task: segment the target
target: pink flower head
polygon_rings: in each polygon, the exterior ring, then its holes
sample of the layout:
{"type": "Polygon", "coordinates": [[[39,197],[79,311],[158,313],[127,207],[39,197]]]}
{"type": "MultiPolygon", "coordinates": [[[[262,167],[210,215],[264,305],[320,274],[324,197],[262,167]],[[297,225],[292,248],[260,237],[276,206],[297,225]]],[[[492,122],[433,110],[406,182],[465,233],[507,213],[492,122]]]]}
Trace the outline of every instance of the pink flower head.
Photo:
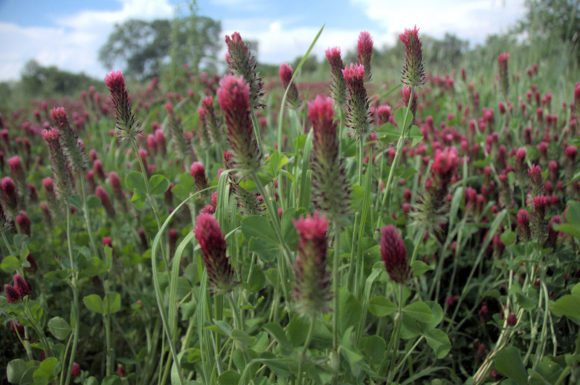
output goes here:
{"type": "Polygon", "coordinates": [[[367,81],[371,78],[371,61],[373,50],[373,41],[369,33],[363,30],[359,35],[357,46],[357,57],[358,63],[363,65],[365,72],[367,81]]]}
{"type": "Polygon", "coordinates": [[[498,55],[498,62],[501,66],[502,65],[507,62],[508,62],[509,58],[509,53],[507,52],[503,52],[498,55]]]}
{"type": "Polygon", "coordinates": [[[14,286],[13,284],[14,289],[18,292],[19,297],[22,298],[31,294],[32,290],[30,285],[22,276],[18,274],[14,274],[13,278],[14,286]]]}
{"type": "Polygon", "coordinates": [[[79,363],[75,362],[73,362],[71,369],[71,377],[74,378],[78,377],[81,373],[81,368],[79,363]]]}
{"type": "Polygon", "coordinates": [[[111,171],[110,173],[109,171],[108,178],[110,183],[113,188],[113,189],[117,189],[121,188],[121,181],[119,176],[115,171],[111,171]]]}
{"type": "Polygon", "coordinates": [[[123,93],[121,92],[126,92],[125,80],[123,75],[121,71],[117,70],[111,72],[106,75],[105,79],[105,83],[108,88],[112,94],[123,93]]]}
{"type": "Polygon", "coordinates": [[[299,235],[300,240],[304,242],[309,241],[321,242],[322,241],[326,242],[326,237],[328,226],[328,222],[324,216],[321,216],[316,213],[312,216],[303,217],[294,221],[294,225],[299,235]]]}
{"type": "Polygon", "coordinates": [[[350,128],[351,128],[355,131],[356,135],[360,137],[367,133],[369,124],[369,103],[367,93],[364,84],[365,70],[363,65],[359,64],[351,64],[342,70],[342,73],[348,90],[347,117],[347,122],[350,128]]]}
{"type": "Polygon", "coordinates": [[[459,159],[457,153],[456,147],[448,147],[443,150],[439,150],[436,152],[435,157],[432,168],[432,172],[437,175],[442,179],[446,179],[450,178],[457,168],[459,163],[459,159]]]}
{"type": "Polygon", "coordinates": [[[20,298],[20,296],[17,290],[12,286],[8,284],[4,284],[4,292],[6,299],[9,304],[12,304],[18,302],[20,298]]]}
{"type": "Polygon", "coordinates": [[[230,75],[226,75],[220,83],[220,86],[217,92],[218,102],[224,112],[227,129],[227,139],[233,151],[236,165],[240,170],[248,172],[253,172],[259,167],[261,160],[261,153],[256,141],[250,116],[250,88],[246,82],[241,78],[230,75]]]}
{"type": "Polygon", "coordinates": [[[196,161],[191,164],[190,170],[190,174],[194,179],[196,186],[197,190],[200,191],[208,187],[208,183],[205,170],[203,163],[196,161]]]}
{"type": "Polygon", "coordinates": [[[334,47],[326,50],[325,54],[328,62],[331,68],[332,79],[332,83],[331,88],[333,98],[340,106],[344,103],[346,99],[346,87],[344,79],[342,72],[344,65],[341,55],[340,48],[334,47]]]}
{"type": "Polygon", "coordinates": [[[405,48],[405,62],[403,68],[403,75],[402,80],[405,85],[416,87],[425,83],[425,75],[422,60],[422,45],[418,35],[419,29],[416,26],[412,29],[406,29],[399,37],[405,48]]]}
{"type": "Polygon", "coordinates": [[[565,155],[569,160],[573,162],[575,160],[577,153],[577,147],[573,145],[567,145],[565,149],[565,155]]]}
{"type": "Polygon", "coordinates": [[[222,289],[230,287],[233,283],[233,272],[226,254],[226,242],[219,225],[216,219],[211,214],[203,213],[196,218],[195,236],[200,246],[202,253],[203,259],[208,275],[210,281],[215,288],[222,289]]]}
{"type": "Polygon", "coordinates": [[[361,82],[364,80],[365,70],[364,66],[361,64],[350,64],[345,67],[342,71],[343,76],[347,84],[355,82],[361,82]]]}
{"type": "Polygon", "coordinates": [[[261,107],[260,99],[263,93],[263,84],[261,79],[256,72],[256,63],[255,59],[242,39],[241,35],[237,32],[235,32],[230,36],[226,35],[225,40],[228,51],[226,57],[226,61],[228,65],[230,72],[236,75],[243,77],[250,89],[250,99],[254,107],[261,107]]]}
{"type": "Polygon", "coordinates": [[[115,216],[115,211],[111,201],[109,195],[106,190],[102,187],[98,185],[95,191],[95,194],[100,201],[103,206],[104,207],[107,214],[110,218],[114,218],[115,216]]]}
{"type": "Polygon", "coordinates": [[[293,75],[293,70],[291,66],[287,64],[281,64],[279,71],[279,76],[282,83],[284,89],[288,89],[287,98],[291,105],[295,105],[299,102],[298,97],[298,90],[295,84],[291,82],[293,75]]]}
{"type": "Polygon", "coordinates": [[[387,272],[392,280],[398,283],[405,283],[409,277],[410,271],[407,259],[407,254],[404,242],[395,226],[391,225],[381,228],[381,235],[380,246],[381,256],[385,265],[387,272]]]}
{"type": "Polygon", "coordinates": [[[15,221],[20,232],[29,236],[31,235],[31,222],[26,212],[22,211],[16,215],[15,221]]]}
{"type": "Polygon", "coordinates": [[[499,54],[498,59],[499,73],[500,83],[504,97],[508,97],[509,87],[509,82],[508,65],[509,53],[506,52],[499,54]]]}
{"type": "Polygon", "coordinates": [[[298,253],[294,266],[296,282],[294,293],[294,297],[298,302],[300,311],[304,314],[311,315],[317,314],[318,312],[327,310],[326,303],[330,297],[329,286],[329,277],[326,270],[327,246],[328,241],[327,236],[328,222],[326,218],[315,213],[313,216],[305,216],[293,222],[299,236],[298,253]]]}
{"type": "Polygon", "coordinates": [[[279,76],[282,83],[285,89],[289,85],[293,75],[293,70],[291,66],[287,64],[281,64],[279,70],[279,76]]]}

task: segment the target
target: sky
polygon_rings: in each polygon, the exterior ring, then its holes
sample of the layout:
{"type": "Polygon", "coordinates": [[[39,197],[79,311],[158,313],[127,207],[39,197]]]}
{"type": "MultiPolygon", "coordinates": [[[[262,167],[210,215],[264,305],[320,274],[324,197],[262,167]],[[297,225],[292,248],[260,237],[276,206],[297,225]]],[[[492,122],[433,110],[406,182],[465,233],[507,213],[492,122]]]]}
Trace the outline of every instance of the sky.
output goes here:
{"type": "MultiPolygon", "coordinates": [[[[198,0],[198,14],[222,20],[223,35],[238,31],[245,38],[259,41],[258,61],[274,64],[293,61],[296,57],[304,54],[320,27],[324,24],[325,28],[313,52],[322,57],[325,48],[337,46],[345,50],[354,48],[359,32],[365,30],[370,32],[377,46],[393,45],[399,32],[416,25],[421,32],[440,38],[446,32],[452,32],[474,44],[483,42],[488,34],[504,32],[525,14],[524,0],[316,0],[198,0]]],[[[187,1],[181,0],[0,0],[0,81],[18,79],[23,66],[31,58],[43,65],[55,65],[60,68],[102,78],[107,71],[98,61],[98,50],[106,41],[115,24],[134,18],[149,20],[171,17],[185,12],[187,1]]]]}

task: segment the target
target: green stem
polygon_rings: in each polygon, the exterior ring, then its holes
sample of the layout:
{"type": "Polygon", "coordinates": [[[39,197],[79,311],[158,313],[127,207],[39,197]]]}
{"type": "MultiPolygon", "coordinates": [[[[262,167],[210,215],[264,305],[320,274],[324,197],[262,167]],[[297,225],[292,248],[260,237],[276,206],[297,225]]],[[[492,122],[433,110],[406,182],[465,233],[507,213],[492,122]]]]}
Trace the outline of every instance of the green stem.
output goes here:
{"type": "Polygon", "coordinates": [[[333,258],[332,273],[334,300],[333,325],[333,348],[336,354],[338,354],[339,344],[339,332],[338,328],[339,312],[340,311],[339,304],[339,271],[340,241],[340,226],[337,220],[334,225],[335,233],[335,240],[333,258]]]}
{"type": "Polygon", "coordinates": [[[310,323],[304,346],[301,355],[299,363],[298,374],[298,378],[296,384],[299,385],[303,384],[303,367],[305,359],[311,340],[314,327],[315,318],[311,316],[310,321],[310,323]]]}
{"type": "Polygon", "coordinates": [[[70,283],[73,294],[73,301],[70,318],[70,323],[72,327],[73,338],[72,347],[70,353],[67,369],[65,385],[69,385],[71,378],[71,369],[75,359],[78,342],[80,321],[79,316],[79,304],[78,281],[78,273],[75,266],[73,257],[72,246],[70,222],[70,208],[65,205],[66,215],[66,222],[67,244],[70,267],[72,271],[70,283]]]}

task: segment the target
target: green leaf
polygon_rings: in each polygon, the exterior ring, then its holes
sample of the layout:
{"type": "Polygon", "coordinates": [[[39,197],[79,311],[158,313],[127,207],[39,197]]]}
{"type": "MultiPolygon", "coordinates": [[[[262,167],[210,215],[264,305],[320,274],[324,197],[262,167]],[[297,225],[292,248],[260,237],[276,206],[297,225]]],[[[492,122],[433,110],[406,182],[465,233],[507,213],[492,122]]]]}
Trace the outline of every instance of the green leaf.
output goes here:
{"type": "Polygon", "coordinates": [[[289,161],[288,157],[286,155],[282,154],[278,151],[273,151],[269,156],[268,160],[266,162],[264,169],[269,175],[273,178],[277,177],[281,170],[289,161]]]}
{"type": "Polygon", "coordinates": [[[446,333],[439,329],[429,329],[424,334],[426,338],[428,345],[432,348],[438,359],[441,359],[447,356],[451,348],[451,344],[449,339],[446,333]]]}
{"type": "Polygon", "coordinates": [[[170,183],[168,179],[164,176],[159,174],[156,174],[151,177],[149,181],[150,187],[150,192],[152,195],[156,195],[165,193],[169,187],[170,183]]]}
{"type": "Polygon", "coordinates": [[[171,190],[172,194],[179,200],[182,201],[186,199],[190,194],[195,192],[195,186],[193,177],[188,173],[184,173],[179,176],[179,182],[175,184],[171,190]]]}
{"type": "Polygon", "coordinates": [[[48,322],[48,327],[51,334],[59,340],[63,341],[68,337],[71,331],[71,328],[67,322],[67,321],[60,317],[52,317],[48,322]]]}
{"type": "Polygon", "coordinates": [[[519,385],[528,385],[528,376],[526,370],[522,361],[520,352],[516,347],[508,346],[497,353],[494,359],[495,367],[497,371],[519,385]]]}
{"type": "Polygon", "coordinates": [[[146,189],[144,181],[143,176],[140,172],[134,171],[130,171],[127,175],[125,179],[125,183],[130,190],[134,192],[141,192],[145,193],[146,189]]]}
{"type": "Polygon", "coordinates": [[[83,298],[83,302],[87,308],[89,310],[94,313],[103,314],[104,314],[105,309],[101,297],[96,294],[93,294],[86,296],[83,298]]]}
{"type": "Polygon", "coordinates": [[[394,119],[397,124],[399,128],[399,129],[408,128],[410,127],[413,121],[413,115],[410,109],[404,107],[396,110],[394,114],[394,119]],[[405,125],[403,125],[403,122],[405,122],[405,125]],[[405,118],[405,114],[406,116],[406,121],[405,118]]]}
{"type": "Polygon", "coordinates": [[[58,359],[55,357],[48,357],[42,361],[37,369],[33,372],[34,385],[48,385],[52,378],[53,378],[58,374],[60,365],[58,359]]]}
{"type": "Polygon", "coordinates": [[[567,206],[566,219],[566,223],[568,223],[576,225],[580,225],[580,202],[576,201],[568,201],[567,206]]]}
{"type": "Polygon", "coordinates": [[[20,359],[16,359],[9,362],[6,368],[6,374],[8,382],[12,384],[24,385],[28,385],[33,383],[33,373],[38,364],[36,361],[27,361],[20,359]]]}
{"type": "Polygon", "coordinates": [[[219,376],[218,381],[219,385],[238,385],[240,378],[240,374],[234,371],[230,370],[224,372],[219,376]]]}
{"type": "Polygon", "coordinates": [[[361,349],[364,354],[371,363],[380,364],[384,358],[386,353],[386,343],[382,337],[376,335],[372,336],[368,336],[362,338],[360,343],[361,349]]]}
{"type": "Polygon", "coordinates": [[[252,237],[271,243],[277,244],[278,240],[274,231],[268,219],[264,216],[248,216],[242,220],[241,229],[244,235],[248,238],[252,238],[252,237]]]}
{"type": "Polygon", "coordinates": [[[263,326],[263,327],[276,341],[284,351],[291,351],[291,345],[290,341],[284,332],[284,331],[280,325],[276,323],[269,323],[263,326]]]}
{"type": "Polygon", "coordinates": [[[429,324],[432,322],[433,318],[432,310],[426,303],[421,301],[411,303],[403,308],[403,314],[406,316],[422,323],[429,324]]]}
{"type": "Polygon", "coordinates": [[[368,308],[370,312],[374,315],[378,317],[384,317],[395,313],[396,309],[396,305],[389,300],[385,297],[381,296],[375,296],[370,299],[368,308]]]}
{"type": "Polygon", "coordinates": [[[515,243],[516,237],[516,233],[510,230],[506,230],[508,231],[503,232],[500,238],[502,242],[503,242],[505,246],[509,246],[515,243]]]}
{"type": "Polygon", "coordinates": [[[119,312],[121,309],[121,296],[118,292],[114,292],[112,293],[108,293],[105,297],[104,301],[103,302],[103,308],[105,313],[108,314],[113,314],[119,312]]]}
{"type": "Polygon", "coordinates": [[[553,227],[556,231],[564,233],[575,237],[580,239],[580,226],[566,223],[562,224],[554,224],[553,227]]]}
{"type": "Polygon", "coordinates": [[[419,277],[426,273],[426,272],[431,270],[434,268],[433,267],[420,260],[416,260],[412,263],[411,268],[412,271],[414,276],[419,277]]]}
{"type": "Polygon", "coordinates": [[[104,378],[101,385],[122,385],[122,382],[120,378],[116,375],[111,375],[105,378],[104,378]]]}
{"type": "Polygon", "coordinates": [[[287,333],[289,341],[295,346],[293,347],[298,347],[303,345],[306,339],[309,325],[308,326],[308,321],[300,317],[294,317],[290,322],[287,327],[287,333]]]}
{"type": "Polygon", "coordinates": [[[8,256],[4,258],[3,258],[1,263],[0,264],[0,269],[5,272],[10,274],[15,272],[20,268],[21,264],[20,260],[17,257],[13,256],[8,256]]]}
{"type": "Polygon", "coordinates": [[[573,320],[578,323],[580,323],[580,295],[564,295],[556,301],[550,305],[550,309],[555,315],[560,317],[564,316],[569,318],[573,320]]]}

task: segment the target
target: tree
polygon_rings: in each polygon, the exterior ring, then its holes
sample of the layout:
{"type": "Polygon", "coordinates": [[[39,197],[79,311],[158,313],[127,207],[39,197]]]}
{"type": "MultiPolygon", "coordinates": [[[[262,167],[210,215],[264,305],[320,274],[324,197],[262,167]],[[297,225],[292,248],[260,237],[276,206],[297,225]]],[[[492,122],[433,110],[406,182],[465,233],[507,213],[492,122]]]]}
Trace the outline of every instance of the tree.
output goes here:
{"type": "Polygon", "coordinates": [[[90,85],[95,83],[95,80],[84,74],[77,74],[61,70],[54,66],[43,67],[37,62],[31,59],[24,67],[21,76],[20,87],[25,96],[30,97],[35,97],[59,95],[68,95],[73,94],[89,87],[90,85]]]}
{"type": "Polygon", "coordinates": [[[214,66],[219,52],[221,39],[221,23],[210,18],[195,16],[197,17],[178,18],[171,20],[156,20],[152,21],[130,20],[116,26],[106,42],[99,51],[99,60],[106,68],[111,69],[116,66],[123,67],[128,76],[141,80],[159,76],[163,65],[171,60],[173,65],[181,67],[187,65],[197,71],[201,65],[214,66]]]}

